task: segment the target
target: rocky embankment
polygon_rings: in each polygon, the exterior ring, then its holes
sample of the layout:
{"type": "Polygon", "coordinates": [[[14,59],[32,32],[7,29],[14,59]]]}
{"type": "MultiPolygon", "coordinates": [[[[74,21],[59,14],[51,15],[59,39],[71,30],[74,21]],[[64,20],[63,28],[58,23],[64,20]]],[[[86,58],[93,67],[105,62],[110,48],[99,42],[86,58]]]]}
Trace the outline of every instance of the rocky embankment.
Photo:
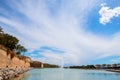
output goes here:
{"type": "Polygon", "coordinates": [[[29,70],[29,68],[16,69],[4,68],[5,69],[0,69],[0,80],[6,80],[11,79],[17,77],[21,74],[29,70]]]}
{"type": "Polygon", "coordinates": [[[7,49],[0,49],[0,80],[6,80],[19,76],[19,74],[23,73],[29,70],[30,66],[30,58],[23,56],[17,57],[15,56],[11,58],[11,53],[8,54],[6,50],[7,49]]]}

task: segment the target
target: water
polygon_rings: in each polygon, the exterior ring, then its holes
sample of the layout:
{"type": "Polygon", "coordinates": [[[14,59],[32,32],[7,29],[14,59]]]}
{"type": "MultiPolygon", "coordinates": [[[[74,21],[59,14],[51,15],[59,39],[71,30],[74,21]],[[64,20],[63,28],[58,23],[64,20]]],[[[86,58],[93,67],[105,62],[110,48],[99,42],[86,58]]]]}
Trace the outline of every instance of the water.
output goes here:
{"type": "Polygon", "coordinates": [[[50,69],[35,69],[31,70],[26,73],[15,79],[13,80],[120,80],[120,73],[110,72],[106,71],[94,70],[88,70],[72,69],[54,69],[48,68],[50,69]]]}

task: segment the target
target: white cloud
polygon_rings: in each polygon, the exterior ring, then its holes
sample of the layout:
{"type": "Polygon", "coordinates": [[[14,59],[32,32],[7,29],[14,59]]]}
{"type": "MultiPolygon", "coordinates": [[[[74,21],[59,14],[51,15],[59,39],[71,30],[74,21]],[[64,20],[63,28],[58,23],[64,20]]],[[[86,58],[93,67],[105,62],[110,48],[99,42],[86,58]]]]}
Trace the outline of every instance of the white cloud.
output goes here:
{"type": "Polygon", "coordinates": [[[102,3],[100,6],[102,7],[108,5],[106,3],[102,3]]]}
{"type": "Polygon", "coordinates": [[[114,63],[120,63],[120,58],[115,58],[117,59],[112,59],[111,62],[114,63]]]}
{"type": "Polygon", "coordinates": [[[112,18],[120,16],[120,7],[116,7],[112,9],[109,8],[111,7],[106,6],[105,2],[104,4],[101,4],[102,8],[100,9],[99,13],[101,17],[99,20],[101,24],[105,25],[105,24],[110,22],[112,18]]]}
{"type": "MultiPolygon", "coordinates": [[[[20,15],[12,15],[11,13],[12,18],[0,17],[0,22],[5,24],[9,26],[10,27],[4,27],[5,30],[6,28],[8,32],[11,33],[18,37],[21,41],[29,50],[31,52],[34,50],[38,50],[43,46],[48,46],[59,49],[60,50],[65,52],[61,54],[57,54],[54,52],[47,52],[47,51],[43,53],[31,55],[32,56],[37,56],[41,55],[44,57],[37,58],[33,57],[34,60],[39,60],[43,62],[46,62],[58,64],[61,58],[65,64],[82,64],[87,63],[92,60],[95,59],[102,58],[107,56],[116,55],[120,55],[120,45],[119,40],[120,42],[120,36],[119,38],[120,33],[117,33],[110,38],[111,37],[106,37],[98,36],[92,33],[86,31],[84,27],[86,26],[86,21],[87,21],[86,17],[89,13],[97,4],[97,0],[87,1],[89,0],[75,0],[72,2],[66,2],[66,0],[63,0],[59,9],[55,13],[51,13],[51,12],[47,5],[43,0],[31,1],[25,1],[23,0],[21,3],[14,0],[9,4],[15,11],[19,12],[26,17],[30,21],[22,21],[21,22],[19,18],[16,18],[20,15]],[[10,32],[9,29],[12,30],[14,27],[15,31],[14,32],[10,32]]],[[[5,11],[9,12],[8,10],[5,11]]],[[[7,16],[9,16],[8,13],[7,16]]]]}

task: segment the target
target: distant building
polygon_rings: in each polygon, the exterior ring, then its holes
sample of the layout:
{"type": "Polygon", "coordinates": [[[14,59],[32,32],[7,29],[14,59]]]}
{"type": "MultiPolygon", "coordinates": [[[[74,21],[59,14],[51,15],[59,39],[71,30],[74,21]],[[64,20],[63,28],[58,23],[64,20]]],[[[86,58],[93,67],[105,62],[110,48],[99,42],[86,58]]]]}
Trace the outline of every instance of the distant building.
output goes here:
{"type": "Polygon", "coordinates": [[[44,64],[42,62],[41,64],[41,68],[44,68],[44,64]]]}

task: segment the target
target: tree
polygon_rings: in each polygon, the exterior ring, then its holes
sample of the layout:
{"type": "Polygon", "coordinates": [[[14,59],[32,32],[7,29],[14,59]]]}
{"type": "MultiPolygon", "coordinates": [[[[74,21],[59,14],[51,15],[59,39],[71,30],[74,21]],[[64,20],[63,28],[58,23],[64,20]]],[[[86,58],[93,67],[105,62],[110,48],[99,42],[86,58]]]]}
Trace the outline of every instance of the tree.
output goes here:
{"type": "Polygon", "coordinates": [[[99,64],[97,64],[96,67],[97,69],[101,69],[101,65],[99,64]]]}
{"type": "Polygon", "coordinates": [[[115,68],[117,67],[117,64],[112,64],[112,67],[115,68]]]}
{"type": "Polygon", "coordinates": [[[4,33],[3,32],[3,30],[0,25],[0,34],[4,33]]]}
{"type": "Polygon", "coordinates": [[[107,64],[102,64],[102,68],[105,69],[106,65],[107,64]]]}
{"type": "Polygon", "coordinates": [[[14,50],[15,49],[17,44],[18,44],[19,40],[15,37],[11,35],[7,34],[4,34],[4,41],[3,45],[7,48],[10,48],[10,50],[14,50]]]}
{"type": "Polygon", "coordinates": [[[0,28],[0,44],[3,44],[4,40],[4,36],[3,33],[4,33],[1,27],[0,28]]]}
{"type": "Polygon", "coordinates": [[[109,70],[111,66],[110,64],[109,64],[106,65],[109,70]]]}
{"type": "Polygon", "coordinates": [[[16,52],[18,55],[22,53],[20,52],[26,52],[27,50],[23,45],[22,47],[19,43],[17,46],[16,44],[16,52]]]}
{"type": "Polygon", "coordinates": [[[27,50],[25,47],[19,44],[19,40],[15,37],[14,36],[7,33],[4,33],[4,32],[0,26],[0,45],[1,45],[7,48],[8,49],[12,50],[10,51],[14,51],[18,54],[21,54],[21,52],[26,52],[27,50]]]}

